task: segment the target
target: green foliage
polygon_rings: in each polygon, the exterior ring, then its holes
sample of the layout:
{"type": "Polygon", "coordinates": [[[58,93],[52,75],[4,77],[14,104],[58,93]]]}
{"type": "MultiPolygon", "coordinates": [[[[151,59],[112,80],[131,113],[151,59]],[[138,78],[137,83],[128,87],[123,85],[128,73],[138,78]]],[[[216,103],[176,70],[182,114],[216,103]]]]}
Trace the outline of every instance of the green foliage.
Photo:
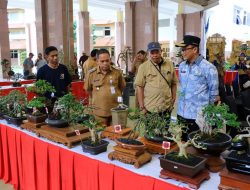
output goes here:
{"type": "Polygon", "coordinates": [[[40,108],[45,107],[45,103],[43,102],[45,102],[45,98],[43,97],[36,97],[34,98],[29,102],[27,106],[31,108],[35,108],[33,107],[37,108],[40,108]]]}
{"type": "Polygon", "coordinates": [[[27,88],[28,91],[35,93],[39,96],[44,96],[46,92],[56,92],[55,88],[48,82],[44,80],[39,80],[35,82],[34,85],[27,88]]]}
{"type": "Polygon", "coordinates": [[[13,90],[6,96],[7,100],[6,101],[7,111],[7,115],[11,116],[12,117],[18,118],[19,117],[23,117],[25,113],[24,110],[24,109],[26,105],[26,96],[19,91],[15,90],[13,90]]]}
{"type": "Polygon", "coordinates": [[[225,124],[232,127],[239,127],[240,123],[237,120],[237,116],[233,113],[229,113],[229,108],[226,104],[216,105],[212,104],[208,104],[205,108],[204,106],[203,112],[205,120],[206,123],[211,126],[215,126],[219,129],[223,128],[223,127],[225,124]]]}
{"type": "Polygon", "coordinates": [[[139,131],[140,133],[143,129],[145,133],[151,137],[158,136],[164,136],[167,134],[167,130],[166,127],[169,123],[169,117],[171,117],[167,114],[163,116],[160,116],[159,113],[155,112],[148,113],[145,115],[142,113],[137,109],[133,111],[134,110],[129,109],[129,113],[128,117],[132,120],[136,120],[136,124],[134,128],[134,131],[139,131]]]}
{"type": "Polygon", "coordinates": [[[26,50],[21,50],[20,53],[20,62],[22,65],[24,61],[27,57],[27,53],[26,50]]]}
{"type": "Polygon", "coordinates": [[[60,108],[60,113],[63,119],[67,121],[70,123],[74,124],[78,122],[81,116],[85,115],[84,110],[85,112],[85,107],[79,102],[76,100],[74,96],[70,93],[63,96],[64,97],[59,98],[58,103],[58,104],[61,109],[60,108]]]}

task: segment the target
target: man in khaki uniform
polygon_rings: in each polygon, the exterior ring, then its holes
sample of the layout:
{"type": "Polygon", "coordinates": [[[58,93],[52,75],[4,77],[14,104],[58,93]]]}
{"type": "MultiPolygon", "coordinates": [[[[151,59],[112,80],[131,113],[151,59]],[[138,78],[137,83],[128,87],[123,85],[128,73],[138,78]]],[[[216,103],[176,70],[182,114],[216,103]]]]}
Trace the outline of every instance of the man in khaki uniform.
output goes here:
{"type": "Polygon", "coordinates": [[[164,60],[161,56],[161,48],[159,42],[152,42],[148,44],[149,59],[140,66],[135,80],[135,84],[137,88],[138,94],[138,98],[140,109],[145,115],[148,112],[156,112],[161,113],[165,115],[167,113],[171,114],[172,109],[176,98],[177,83],[177,79],[173,65],[170,61],[164,60]]]}
{"type": "Polygon", "coordinates": [[[117,97],[122,95],[122,93],[125,87],[125,81],[120,70],[112,66],[111,65],[111,61],[109,52],[105,49],[102,49],[97,52],[97,62],[98,66],[94,69],[90,70],[86,78],[85,85],[85,89],[89,92],[90,100],[90,104],[94,107],[93,112],[96,118],[104,124],[108,126],[111,124],[111,108],[118,107],[117,97]]]}
{"type": "Polygon", "coordinates": [[[85,78],[88,73],[88,71],[89,71],[94,68],[97,67],[96,56],[96,55],[98,51],[97,49],[93,49],[90,54],[90,56],[83,65],[83,76],[85,76],[85,78]]]}

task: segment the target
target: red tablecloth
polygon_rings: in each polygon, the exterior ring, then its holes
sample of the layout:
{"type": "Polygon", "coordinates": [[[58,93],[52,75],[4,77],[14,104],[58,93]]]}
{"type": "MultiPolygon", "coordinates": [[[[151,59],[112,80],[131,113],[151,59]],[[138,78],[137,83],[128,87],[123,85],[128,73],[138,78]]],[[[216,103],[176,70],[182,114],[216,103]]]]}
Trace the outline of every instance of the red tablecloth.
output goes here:
{"type": "MultiPolygon", "coordinates": [[[[11,86],[13,82],[14,81],[4,80],[0,80],[0,86],[11,86]]],[[[31,80],[21,80],[20,83],[23,84],[31,84],[35,82],[35,80],[33,79],[31,80]]]]}
{"type": "Polygon", "coordinates": [[[13,184],[15,189],[30,190],[112,190],[170,190],[185,189],[154,178],[137,174],[112,164],[108,164],[76,153],[33,137],[20,131],[3,124],[0,124],[0,178],[9,183],[13,184]]]}
{"type": "Polygon", "coordinates": [[[231,85],[232,85],[232,83],[235,79],[237,77],[238,71],[226,71],[225,73],[224,80],[224,84],[228,84],[227,83],[231,85]]]}
{"type": "MultiPolygon", "coordinates": [[[[76,81],[71,83],[72,87],[72,94],[79,100],[83,100],[88,98],[88,93],[85,91],[84,86],[84,82],[82,81],[76,81]]],[[[31,100],[35,95],[34,93],[28,92],[25,91],[25,87],[23,86],[19,87],[15,87],[9,86],[10,87],[5,86],[1,88],[0,89],[0,96],[6,95],[9,94],[10,91],[14,90],[18,90],[25,94],[26,92],[27,94],[28,100],[31,100]]],[[[87,102],[88,101],[84,102],[87,103],[87,102]]]]}

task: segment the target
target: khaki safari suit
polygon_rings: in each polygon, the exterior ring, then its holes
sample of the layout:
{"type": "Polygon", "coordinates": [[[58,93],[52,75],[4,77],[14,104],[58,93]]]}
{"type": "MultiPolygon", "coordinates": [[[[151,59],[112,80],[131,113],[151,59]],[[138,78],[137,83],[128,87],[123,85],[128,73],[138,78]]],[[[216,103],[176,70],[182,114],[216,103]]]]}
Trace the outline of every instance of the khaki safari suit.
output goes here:
{"type": "Polygon", "coordinates": [[[147,110],[151,112],[163,112],[169,110],[171,107],[171,101],[172,97],[171,88],[172,85],[176,85],[178,81],[176,75],[175,70],[172,63],[168,60],[164,60],[161,66],[160,70],[163,75],[167,79],[168,83],[165,80],[157,70],[155,67],[156,66],[159,70],[159,66],[151,61],[152,60],[148,60],[142,64],[139,68],[135,81],[135,85],[137,86],[144,87],[144,105],[147,110]]]}
{"type": "Polygon", "coordinates": [[[96,67],[97,67],[97,62],[91,57],[89,57],[86,61],[83,66],[83,72],[84,76],[86,76],[90,70],[96,67]]]}
{"type": "Polygon", "coordinates": [[[122,96],[123,89],[125,88],[125,81],[122,75],[122,74],[121,70],[114,67],[115,66],[110,66],[110,70],[106,75],[101,72],[99,67],[97,67],[89,71],[85,83],[85,89],[90,92],[92,93],[92,98],[90,104],[92,104],[94,108],[93,110],[93,114],[98,117],[95,118],[102,117],[111,117],[111,108],[117,107],[118,105],[117,98],[118,96],[122,96]]]}

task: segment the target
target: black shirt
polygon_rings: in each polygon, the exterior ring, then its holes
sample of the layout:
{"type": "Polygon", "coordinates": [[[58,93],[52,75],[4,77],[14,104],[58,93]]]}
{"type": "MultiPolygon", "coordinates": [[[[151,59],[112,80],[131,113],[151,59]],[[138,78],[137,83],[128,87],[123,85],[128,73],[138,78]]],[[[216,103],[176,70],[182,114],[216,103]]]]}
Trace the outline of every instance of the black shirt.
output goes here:
{"type": "MultiPolygon", "coordinates": [[[[42,79],[42,80],[46,80],[47,82],[51,83],[51,85],[55,87],[57,93],[53,94],[57,97],[61,97],[67,93],[68,92],[67,88],[68,86],[71,82],[71,78],[67,68],[65,65],[59,64],[59,66],[55,69],[50,68],[48,65],[45,65],[38,70],[37,76],[37,80],[42,79]]],[[[51,93],[47,93],[44,95],[48,98],[51,98],[51,93]]]]}

